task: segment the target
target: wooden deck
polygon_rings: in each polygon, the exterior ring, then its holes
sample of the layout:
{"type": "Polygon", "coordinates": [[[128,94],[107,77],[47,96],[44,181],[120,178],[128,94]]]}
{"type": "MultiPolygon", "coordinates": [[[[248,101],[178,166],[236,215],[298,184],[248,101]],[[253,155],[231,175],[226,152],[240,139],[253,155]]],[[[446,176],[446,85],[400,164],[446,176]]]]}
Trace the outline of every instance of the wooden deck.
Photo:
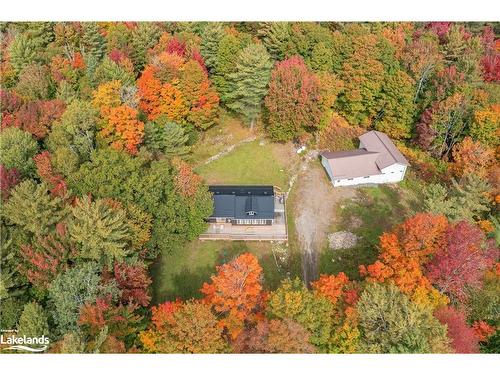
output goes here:
{"type": "Polygon", "coordinates": [[[273,225],[233,225],[229,223],[209,223],[208,230],[199,236],[199,240],[226,240],[261,241],[288,241],[286,216],[285,212],[286,208],[285,199],[284,198],[283,203],[279,202],[279,198],[283,195],[277,194],[275,201],[275,216],[273,225]]]}

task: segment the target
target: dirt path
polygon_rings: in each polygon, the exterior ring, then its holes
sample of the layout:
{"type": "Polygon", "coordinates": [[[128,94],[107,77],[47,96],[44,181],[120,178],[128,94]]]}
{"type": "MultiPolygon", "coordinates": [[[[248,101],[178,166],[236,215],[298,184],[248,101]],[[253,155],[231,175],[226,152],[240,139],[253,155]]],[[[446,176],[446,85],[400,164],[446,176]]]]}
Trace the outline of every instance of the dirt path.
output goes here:
{"type": "Polygon", "coordinates": [[[325,246],[329,229],[334,219],[334,210],[337,203],[341,201],[355,196],[356,192],[355,188],[334,188],[327,179],[324,171],[318,163],[312,162],[303,165],[304,170],[297,177],[297,192],[298,199],[295,212],[296,218],[296,229],[302,253],[302,267],[304,284],[308,285],[312,281],[316,280],[318,276],[318,262],[319,254],[323,246],[325,246]]]}

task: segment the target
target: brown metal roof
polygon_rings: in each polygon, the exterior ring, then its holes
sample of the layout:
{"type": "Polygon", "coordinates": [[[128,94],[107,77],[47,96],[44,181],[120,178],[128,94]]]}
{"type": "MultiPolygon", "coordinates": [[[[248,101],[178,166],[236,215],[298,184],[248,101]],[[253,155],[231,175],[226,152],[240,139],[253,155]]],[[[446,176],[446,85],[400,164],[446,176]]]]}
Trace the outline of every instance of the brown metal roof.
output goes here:
{"type": "Polygon", "coordinates": [[[377,160],[377,164],[380,169],[385,168],[393,164],[397,163],[408,166],[409,164],[406,158],[401,153],[387,135],[378,131],[370,131],[360,136],[359,138],[363,145],[368,151],[379,152],[380,156],[377,160]]]}
{"type": "Polygon", "coordinates": [[[376,131],[371,131],[359,137],[360,140],[365,148],[361,148],[354,150],[333,152],[325,151],[319,154],[327,159],[333,175],[333,179],[340,179],[362,177],[381,174],[381,169],[397,163],[408,166],[408,162],[388,137],[383,133],[376,131]]]}

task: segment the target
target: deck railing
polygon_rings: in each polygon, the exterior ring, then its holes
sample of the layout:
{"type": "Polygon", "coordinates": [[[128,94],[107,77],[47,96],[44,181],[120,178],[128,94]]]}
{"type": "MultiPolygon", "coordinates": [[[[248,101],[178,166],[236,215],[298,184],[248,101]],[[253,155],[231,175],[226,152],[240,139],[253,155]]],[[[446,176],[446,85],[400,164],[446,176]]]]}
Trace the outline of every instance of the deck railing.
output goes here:
{"type": "Polygon", "coordinates": [[[199,240],[238,240],[269,241],[287,241],[287,234],[261,234],[257,233],[251,234],[250,233],[246,234],[221,233],[204,233],[199,236],[199,240]]]}

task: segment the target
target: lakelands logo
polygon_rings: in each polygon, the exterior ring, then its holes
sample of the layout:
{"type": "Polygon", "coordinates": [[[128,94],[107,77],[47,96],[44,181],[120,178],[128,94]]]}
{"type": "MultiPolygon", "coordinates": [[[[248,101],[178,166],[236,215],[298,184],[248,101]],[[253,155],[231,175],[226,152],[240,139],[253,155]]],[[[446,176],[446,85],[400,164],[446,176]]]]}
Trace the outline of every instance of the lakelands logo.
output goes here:
{"type": "Polygon", "coordinates": [[[1,330],[0,337],[0,345],[10,345],[1,350],[21,351],[36,352],[41,352],[45,351],[48,347],[49,343],[49,338],[44,335],[36,337],[27,336],[25,335],[21,336],[17,336],[17,330],[1,330]]]}

